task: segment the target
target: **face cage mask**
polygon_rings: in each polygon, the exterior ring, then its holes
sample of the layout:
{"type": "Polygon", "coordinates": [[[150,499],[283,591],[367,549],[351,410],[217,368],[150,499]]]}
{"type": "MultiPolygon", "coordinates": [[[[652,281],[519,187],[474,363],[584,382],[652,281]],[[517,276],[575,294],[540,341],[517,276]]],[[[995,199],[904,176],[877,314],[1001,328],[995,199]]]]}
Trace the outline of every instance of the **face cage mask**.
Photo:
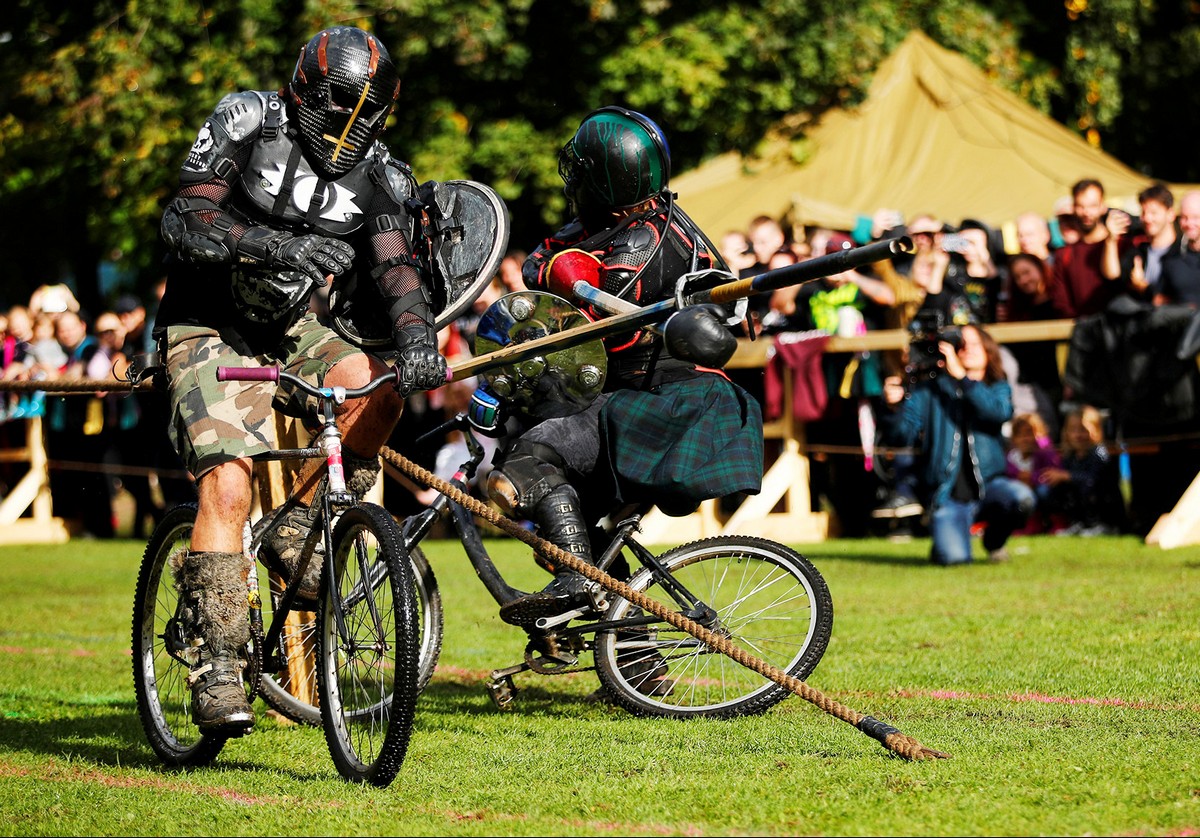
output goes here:
{"type": "Polygon", "coordinates": [[[361,112],[356,116],[335,106],[314,107],[303,102],[296,108],[300,136],[313,164],[330,174],[344,174],[362,161],[381,132],[390,109],[386,107],[369,116],[364,116],[361,112]]]}
{"type": "Polygon", "coordinates": [[[327,174],[336,175],[344,174],[364,159],[375,140],[381,134],[398,92],[399,80],[389,62],[380,66],[373,76],[362,69],[363,60],[358,50],[342,48],[323,74],[317,67],[305,67],[305,56],[301,57],[291,86],[295,102],[300,138],[311,157],[310,161],[327,174]],[[317,80],[308,82],[310,74],[317,80]]]}
{"type": "Polygon", "coordinates": [[[583,162],[574,151],[573,140],[567,142],[561,149],[558,156],[558,173],[564,184],[564,193],[573,212],[578,213],[583,209],[582,204],[583,193],[585,189],[584,182],[585,167],[583,162]]]}

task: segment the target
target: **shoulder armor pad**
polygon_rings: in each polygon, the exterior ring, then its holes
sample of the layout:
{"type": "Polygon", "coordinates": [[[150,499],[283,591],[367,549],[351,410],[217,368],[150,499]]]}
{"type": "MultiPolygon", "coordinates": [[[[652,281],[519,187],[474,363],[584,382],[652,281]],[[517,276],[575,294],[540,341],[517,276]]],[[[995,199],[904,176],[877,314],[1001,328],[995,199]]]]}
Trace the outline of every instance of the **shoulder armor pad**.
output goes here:
{"type": "Polygon", "coordinates": [[[416,184],[411,168],[406,163],[387,157],[384,170],[387,187],[398,204],[402,205],[410,198],[415,197],[417,193],[416,184]]]}
{"type": "Polygon", "coordinates": [[[189,152],[182,171],[185,180],[201,180],[209,176],[221,160],[232,158],[238,149],[258,136],[262,129],[267,98],[272,94],[255,91],[245,91],[226,95],[222,98],[202,128],[189,152]]]}
{"type": "Polygon", "coordinates": [[[246,91],[227,95],[220,101],[211,120],[221,128],[229,140],[239,146],[258,133],[263,124],[267,94],[257,91],[246,91]]]}

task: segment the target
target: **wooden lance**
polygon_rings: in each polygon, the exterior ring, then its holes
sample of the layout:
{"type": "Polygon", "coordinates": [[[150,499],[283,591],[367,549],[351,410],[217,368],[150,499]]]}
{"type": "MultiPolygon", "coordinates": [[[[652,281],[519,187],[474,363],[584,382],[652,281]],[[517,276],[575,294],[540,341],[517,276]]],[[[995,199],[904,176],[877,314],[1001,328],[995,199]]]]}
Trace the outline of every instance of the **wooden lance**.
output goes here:
{"type": "Polygon", "coordinates": [[[905,236],[877,241],[861,247],[834,252],[763,273],[751,278],[735,280],[688,294],[681,303],[675,298],[627,310],[596,321],[517,344],[512,344],[455,366],[447,378],[456,381],[499,367],[520,362],[536,356],[567,349],[590,341],[640,329],[665,320],[682,307],[706,303],[727,304],[755,295],[809,282],[890,258],[895,255],[912,252],[912,240],[905,236]]]}

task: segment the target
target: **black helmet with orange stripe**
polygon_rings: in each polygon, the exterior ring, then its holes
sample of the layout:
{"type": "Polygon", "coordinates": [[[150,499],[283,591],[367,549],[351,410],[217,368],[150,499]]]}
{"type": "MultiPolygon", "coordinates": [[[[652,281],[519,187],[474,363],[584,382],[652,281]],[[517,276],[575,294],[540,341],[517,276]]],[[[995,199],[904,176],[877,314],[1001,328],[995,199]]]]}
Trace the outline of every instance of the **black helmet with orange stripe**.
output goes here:
{"type": "Polygon", "coordinates": [[[398,72],[387,50],[373,35],[355,27],[336,27],[317,32],[302,49],[286,92],[291,105],[290,114],[297,124],[299,137],[309,162],[322,174],[333,177],[343,174],[362,161],[381,132],[398,96],[400,81],[398,72]]]}

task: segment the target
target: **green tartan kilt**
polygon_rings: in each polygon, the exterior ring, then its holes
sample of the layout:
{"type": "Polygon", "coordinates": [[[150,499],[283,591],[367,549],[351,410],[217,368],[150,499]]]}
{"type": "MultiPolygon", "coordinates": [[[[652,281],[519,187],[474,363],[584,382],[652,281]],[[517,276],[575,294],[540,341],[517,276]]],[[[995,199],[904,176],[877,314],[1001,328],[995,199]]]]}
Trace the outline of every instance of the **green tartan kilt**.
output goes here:
{"type": "Polygon", "coordinates": [[[650,391],[620,390],[611,393],[601,411],[602,458],[606,460],[620,502],[653,502],[667,515],[687,515],[702,501],[741,492],[755,494],[760,490],[764,463],[762,415],[758,402],[739,386],[716,374],[703,374],[696,378],[666,383],[650,391]]]}

